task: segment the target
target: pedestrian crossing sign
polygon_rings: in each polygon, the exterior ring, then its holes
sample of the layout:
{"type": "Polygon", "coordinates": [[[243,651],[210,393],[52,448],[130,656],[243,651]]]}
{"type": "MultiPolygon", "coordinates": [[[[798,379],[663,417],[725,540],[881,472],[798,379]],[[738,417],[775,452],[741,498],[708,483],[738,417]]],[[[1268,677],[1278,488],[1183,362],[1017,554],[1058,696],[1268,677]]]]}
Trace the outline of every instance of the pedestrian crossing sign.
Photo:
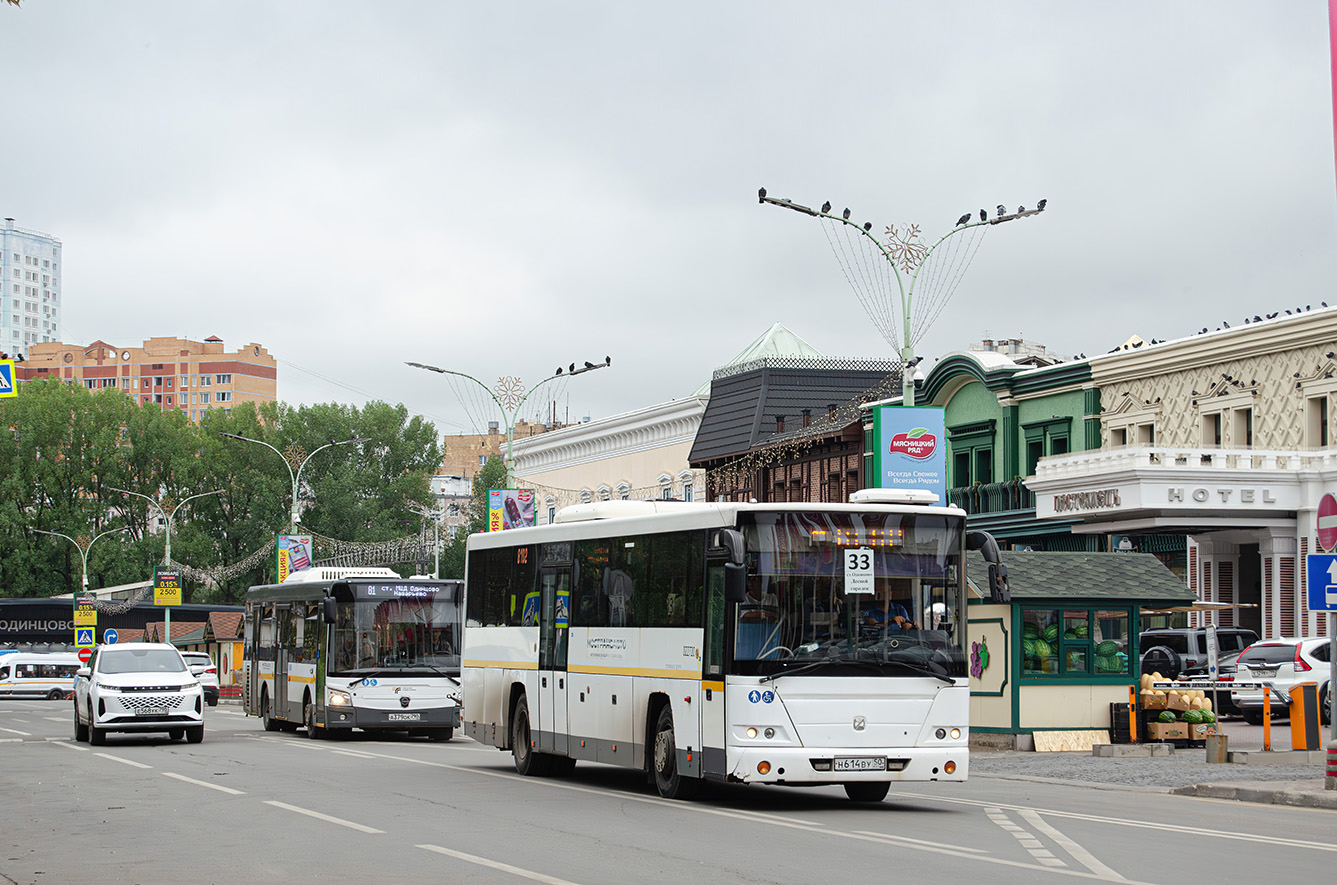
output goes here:
{"type": "Polygon", "coordinates": [[[95,645],[94,636],[95,628],[91,627],[80,627],[75,629],[75,643],[77,647],[91,647],[95,645]]]}
{"type": "Polygon", "coordinates": [[[13,360],[0,360],[0,398],[11,397],[17,396],[17,387],[15,381],[15,364],[13,360]]]}

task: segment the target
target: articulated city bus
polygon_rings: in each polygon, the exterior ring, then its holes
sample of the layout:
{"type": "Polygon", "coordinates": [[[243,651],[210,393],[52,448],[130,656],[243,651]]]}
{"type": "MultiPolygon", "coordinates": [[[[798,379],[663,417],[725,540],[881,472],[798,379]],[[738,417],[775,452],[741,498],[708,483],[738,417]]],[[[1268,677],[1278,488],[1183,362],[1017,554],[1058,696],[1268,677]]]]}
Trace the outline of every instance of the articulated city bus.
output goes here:
{"type": "Polygon", "coordinates": [[[847,504],[608,502],[565,507],[552,525],[473,535],[468,540],[466,618],[462,667],[466,735],[511,753],[521,775],[568,773],[579,759],[647,769],[665,798],[688,797],[703,780],[799,785],[840,784],[854,801],[881,801],[893,781],[965,780],[968,768],[968,688],[964,557],[967,547],[984,550],[1001,597],[1006,582],[992,537],[965,530],[966,513],[955,507],[930,506],[937,496],[917,491],[866,490],[847,504]]]}
{"type": "Polygon", "coordinates": [[[57,700],[69,697],[73,687],[74,675],[81,665],[75,653],[32,653],[14,652],[0,656],[0,696],[20,698],[43,698],[57,700]]]}
{"type": "Polygon", "coordinates": [[[463,582],[416,577],[405,579],[390,569],[347,569],[311,568],[294,573],[283,584],[256,586],[248,591],[245,610],[243,704],[247,713],[262,717],[266,730],[293,730],[303,725],[309,737],[346,734],[355,728],[366,731],[396,730],[448,741],[459,724],[459,648],[463,595],[463,582]]]}

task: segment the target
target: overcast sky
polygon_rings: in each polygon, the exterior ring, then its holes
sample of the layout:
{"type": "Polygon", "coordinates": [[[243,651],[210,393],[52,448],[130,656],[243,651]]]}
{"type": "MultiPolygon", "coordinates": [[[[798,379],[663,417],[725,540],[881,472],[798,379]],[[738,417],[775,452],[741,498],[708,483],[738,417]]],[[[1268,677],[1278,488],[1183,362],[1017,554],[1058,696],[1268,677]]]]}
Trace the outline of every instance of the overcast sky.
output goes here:
{"type": "Polygon", "coordinates": [[[891,2],[757,3],[137,2],[27,0],[17,9],[0,4],[0,81],[6,84],[0,155],[0,214],[63,241],[63,338],[134,346],[150,336],[221,337],[229,350],[257,340],[279,359],[279,398],[294,403],[392,401],[431,418],[443,432],[465,432],[473,422],[441,377],[402,365],[408,359],[466,372],[490,383],[509,374],[531,385],[560,365],[612,356],[613,366],[555,386],[561,415],[602,417],[690,395],[713,371],[777,321],[829,356],[894,357],[847,283],[820,221],[757,202],[757,188],[816,207],[827,199],[875,228],[916,222],[934,240],[964,212],[1049,202],[1044,214],[988,228],[954,294],[915,348],[930,361],[985,338],[1023,337],[1063,355],[1103,353],[1134,334],[1163,340],[1334,297],[1337,222],[1327,12],[1324,2],[891,2]]]}

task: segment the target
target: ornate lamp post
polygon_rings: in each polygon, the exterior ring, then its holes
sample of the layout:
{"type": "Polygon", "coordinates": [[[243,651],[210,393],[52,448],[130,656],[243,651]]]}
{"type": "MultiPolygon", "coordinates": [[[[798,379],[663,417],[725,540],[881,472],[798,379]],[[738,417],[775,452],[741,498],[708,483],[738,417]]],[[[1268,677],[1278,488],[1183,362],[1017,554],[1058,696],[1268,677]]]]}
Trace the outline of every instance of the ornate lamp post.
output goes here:
{"type": "Polygon", "coordinates": [[[82,578],[81,586],[85,593],[88,589],[87,562],[88,552],[94,542],[103,537],[127,531],[129,527],[121,527],[100,533],[90,539],[88,535],[81,535],[76,538],[71,537],[62,533],[31,528],[32,532],[60,537],[65,539],[75,545],[81,556],[82,578]]]}
{"type": "Polygon", "coordinates": [[[347,440],[333,441],[319,447],[308,454],[300,445],[290,444],[283,453],[267,442],[223,431],[220,436],[261,445],[273,451],[282,458],[289,471],[292,487],[292,494],[289,531],[295,531],[299,520],[298,500],[301,472],[307,463],[318,453],[329,447],[366,443],[371,439],[354,437],[347,440]]]}
{"type": "Polygon", "coordinates": [[[915,285],[921,270],[929,257],[945,240],[964,231],[987,225],[994,225],[1036,215],[1045,210],[1046,200],[1040,200],[1035,209],[1027,210],[1022,207],[1009,214],[1001,204],[992,218],[982,208],[976,221],[973,213],[964,214],[954,228],[929,245],[919,242],[920,233],[918,225],[909,225],[899,231],[895,226],[887,228],[888,243],[884,245],[871,233],[872,223],[858,224],[849,220],[850,210],[846,208],[840,216],[830,214],[832,207],[828,201],[818,211],[788,200],[769,197],[764,187],[758,193],[759,201],[851,227],[870,242],[890,266],[899,289],[903,332],[901,354],[903,367],[902,405],[914,406],[914,367],[923,359],[915,357],[912,339],[912,308],[915,285]]]}
{"type": "Polygon", "coordinates": [[[507,486],[513,488],[515,484],[514,464],[512,454],[515,418],[521,408],[530,396],[546,383],[559,379],[606,367],[611,365],[611,357],[606,356],[603,363],[586,362],[579,368],[574,362],[565,373],[559,366],[554,375],[543,379],[527,390],[519,378],[508,376],[499,378],[497,384],[491,388],[476,378],[464,373],[415,362],[405,362],[409,366],[465,379],[474,383],[483,389],[497,406],[505,419],[506,437],[506,452],[505,461],[507,486]]]}

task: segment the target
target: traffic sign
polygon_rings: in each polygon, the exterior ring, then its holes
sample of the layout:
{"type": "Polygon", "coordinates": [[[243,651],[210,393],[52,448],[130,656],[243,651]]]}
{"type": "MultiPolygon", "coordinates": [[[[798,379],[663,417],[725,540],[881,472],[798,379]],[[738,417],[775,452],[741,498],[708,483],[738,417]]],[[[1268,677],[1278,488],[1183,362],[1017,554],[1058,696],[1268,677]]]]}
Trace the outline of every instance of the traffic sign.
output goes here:
{"type": "Polygon", "coordinates": [[[92,657],[93,649],[86,647],[79,649],[77,653],[78,658],[81,664],[87,664],[92,657]]]}
{"type": "Polygon", "coordinates": [[[0,360],[0,398],[13,397],[17,396],[17,387],[15,383],[14,361],[10,360],[0,360]]]}
{"type": "Polygon", "coordinates": [[[115,644],[118,638],[118,634],[116,630],[108,627],[104,632],[104,643],[109,644],[115,644]]]}
{"type": "Polygon", "coordinates": [[[78,627],[75,631],[75,644],[79,647],[92,647],[95,643],[94,635],[96,629],[92,627],[78,627]]]}
{"type": "Polygon", "coordinates": [[[1337,611],[1337,554],[1310,554],[1306,557],[1307,563],[1307,580],[1308,610],[1313,611],[1337,611]]]}
{"type": "Polygon", "coordinates": [[[1332,551],[1337,545],[1337,497],[1330,493],[1326,493],[1321,498],[1318,506],[1317,523],[1317,538],[1321,551],[1332,551]]]}

